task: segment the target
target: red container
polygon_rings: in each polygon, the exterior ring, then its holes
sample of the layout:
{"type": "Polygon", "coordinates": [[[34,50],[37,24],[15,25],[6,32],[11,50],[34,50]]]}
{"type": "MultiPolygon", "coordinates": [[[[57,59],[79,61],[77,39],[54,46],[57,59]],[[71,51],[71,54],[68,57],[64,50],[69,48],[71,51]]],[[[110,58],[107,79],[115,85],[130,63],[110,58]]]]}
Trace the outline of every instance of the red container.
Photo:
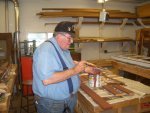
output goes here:
{"type": "MultiPolygon", "coordinates": [[[[21,67],[22,71],[21,69],[22,73],[22,84],[23,82],[23,81],[30,80],[34,79],[33,78],[32,71],[32,57],[30,57],[24,56],[26,57],[21,57],[21,67]]],[[[32,89],[32,85],[22,85],[23,87],[22,86],[23,90],[23,94],[26,95],[27,93],[27,87],[28,89],[28,93],[29,95],[33,94],[32,89]]]]}

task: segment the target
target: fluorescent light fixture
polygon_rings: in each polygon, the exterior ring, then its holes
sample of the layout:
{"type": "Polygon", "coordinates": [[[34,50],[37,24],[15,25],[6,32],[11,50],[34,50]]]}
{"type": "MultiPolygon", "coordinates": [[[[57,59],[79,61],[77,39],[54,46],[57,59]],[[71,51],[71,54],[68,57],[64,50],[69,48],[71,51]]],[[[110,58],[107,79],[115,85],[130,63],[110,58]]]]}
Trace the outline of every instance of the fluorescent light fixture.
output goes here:
{"type": "Polygon", "coordinates": [[[103,3],[109,0],[97,0],[98,3],[103,3]]]}

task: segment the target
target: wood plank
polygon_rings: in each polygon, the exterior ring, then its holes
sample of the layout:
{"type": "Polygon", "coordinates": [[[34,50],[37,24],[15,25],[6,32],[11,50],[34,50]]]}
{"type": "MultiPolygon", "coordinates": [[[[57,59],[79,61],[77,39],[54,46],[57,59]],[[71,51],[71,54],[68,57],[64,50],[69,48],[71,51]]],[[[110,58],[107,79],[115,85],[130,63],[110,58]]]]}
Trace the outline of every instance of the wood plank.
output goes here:
{"type": "MultiPolygon", "coordinates": [[[[79,11],[92,12],[98,12],[102,10],[103,9],[93,8],[42,8],[42,10],[56,10],[69,11],[79,11]]],[[[114,10],[108,9],[105,11],[114,12],[122,12],[119,10],[114,10]]]]}
{"type": "MultiPolygon", "coordinates": [[[[101,12],[92,12],[88,11],[90,12],[80,11],[65,11],[65,12],[63,10],[57,11],[53,12],[55,11],[51,12],[53,11],[49,12],[44,12],[44,11],[36,14],[43,18],[56,17],[82,17],[95,18],[99,18],[99,13],[101,12]]],[[[109,17],[112,18],[136,18],[136,15],[134,13],[126,12],[109,12],[109,17]]]]}
{"type": "Polygon", "coordinates": [[[135,19],[136,17],[137,16],[133,13],[120,12],[114,13],[115,12],[111,13],[110,11],[109,16],[111,18],[122,18],[135,19]]]}
{"type": "Polygon", "coordinates": [[[116,96],[123,96],[125,95],[118,90],[116,90],[112,87],[115,85],[105,85],[102,87],[111,93],[116,96]]]}
{"type": "Polygon", "coordinates": [[[150,17],[150,3],[140,6],[138,6],[136,12],[137,12],[137,16],[142,18],[146,17],[150,17]]]}
{"type": "Polygon", "coordinates": [[[80,76],[81,82],[83,83],[87,81],[88,81],[88,75],[82,75],[84,76],[80,76]]]}
{"type": "MultiPolygon", "coordinates": [[[[84,24],[93,24],[91,25],[96,24],[102,24],[102,22],[98,21],[92,21],[94,22],[89,21],[91,22],[85,21],[81,23],[84,24]]],[[[121,22],[105,22],[105,25],[121,25],[123,23],[121,22]]],[[[45,25],[48,25],[57,24],[59,23],[45,23],[45,25]]],[[[133,23],[127,22],[126,25],[133,25],[133,23]]],[[[142,22],[147,25],[148,24],[149,26],[150,22],[150,21],[148,22],[142,22]]],[[[137,23],[135,24],[139,25],[141,24],[137,23]]],[[[77,22],[73,22],[76,24],[77,24],[77,22]]],[[[98,19],[97,18],[97,20],[98,20],[98,19]]]]}
{"type": "Polygon", "coordinates": [[[87,60],[87,61],[92,63],[96,65],[98,67],[112,66],[111,60],[112,61],[111,59],[100,59],[98,60],[87,60]]]}
{"type": "Polygon", "coordinates": [[[113,85],[113,87],[117,88],[117,89],[126,93],[131,96],[134,95],[134,92],[131,91],[119,85],[113,85]]]}
{"type": "MultiPolygon", "coordinates": [[[[139,103],[139,99],[137,98],[134,99],[126,100],[123,102],[118,102],[113,104],[113,108],[115,109],[122,108],[128,106],[137,105],[137,107],[139,103]]],[[[136,113],[137,113],[137,112],[136,111],[136,113]]]]}
{"type": "Polygon", "coordinates": [[[99,17],[99,13],[87,12],[39,12],[41,13],[37,13],[37,15],[41,15],[42,18],[56,17],[88,17],[91,18],[89,17],[94,18],[98,18],[99,17]]]}
{"type": "Polygon", "coordinates": [[[113,108],[112,107],[112,105],[111,105],[104,100],[103,98],[98,95],[92,90],[87,86],[84,84],[82,82],[80,88],[84,91],[90,96],[91,96],[94,101],[103,109],[105,110],[113,108]]]}
{"type": "Polygon", "coordinates": [[[112,38],[108,37],[81,37],[77,38],[74,38],[74,43],[81,43],[79,42],[83,43],[96,42],[123,42],[128,41],[132,41],[134,40],[127,38],[129,37],[110,37],[112,38]]]}

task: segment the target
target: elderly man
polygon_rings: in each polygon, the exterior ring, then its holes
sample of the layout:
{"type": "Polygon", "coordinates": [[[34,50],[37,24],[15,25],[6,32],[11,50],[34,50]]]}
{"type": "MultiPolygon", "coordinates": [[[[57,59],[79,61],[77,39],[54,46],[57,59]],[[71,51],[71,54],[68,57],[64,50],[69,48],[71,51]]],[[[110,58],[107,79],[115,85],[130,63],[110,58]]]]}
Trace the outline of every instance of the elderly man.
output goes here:
{"type": "Polygon", "coordinates": [[[85,61],[76,62],[72,60],[69,50],[68,50],[70,46],[73,41],[73,37],[75,36],[75,27],[74,23],[66,21],[57,24],[54,31],[54,37],[53,37],[46,41],[38,47],[34,53],[33,58],[33,91],[35,95],[35,102],[38,113],[69,113],[67,112],[73,113],[77,98],[76,94],[80,86],[80,82],[79,73],[84,71],[87,72],[94,73],[93,68],[89,66],[85,66],[87,62],[85,61]]]}

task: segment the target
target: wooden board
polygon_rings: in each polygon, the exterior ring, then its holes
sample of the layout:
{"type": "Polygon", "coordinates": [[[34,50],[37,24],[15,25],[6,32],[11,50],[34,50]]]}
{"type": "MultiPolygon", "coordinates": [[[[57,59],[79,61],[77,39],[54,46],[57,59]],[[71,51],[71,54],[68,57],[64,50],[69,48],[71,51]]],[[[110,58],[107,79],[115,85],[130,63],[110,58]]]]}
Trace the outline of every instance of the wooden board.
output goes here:
{"type": "Polygon", "coordinates": [[[140,6],[137,7],[137,16],[142,18],[145,17],[150,17],[150,3],[140,6]]]}
{"type": "Polygon", "coordinates": [[[92,63],[96,65],[98,67],[112,66],[111,60],[112,61],[111,59],[100,59],[98,60],[87,60],[87,61],[92,63]]]}
{"type": "Polygon", "coordinates": [[[104,99],[99,96],[87,86],[84,84],[82,82],[80,88],[84,91],[90,96],[91,96],[94,101],[103,109],[106,110],[106,109],[110,109],[113,107],[108,103],[104,100],[104,99]]]}
{"type": "Polygon", "coordinates": [[[128,41],[132,41],[134,40],[127,38],[129,37],[80,37],[78,38],[74,38],[74,43],[84,43],[88,42],[86,43],[93,42],[123,42],[128,41]]]}
{"type": "Polygon", "coordinates": [[[132,91],[125,88],[119,85],[113,85],[114,87],[126,93],[131,96],[135,94],[132,92],[132,91]]]}
{"type": "MultiPolygon", "coordinates": [[[[49,10],[49,12],[47,11],[48,12],[43,11],[39,13],[36,14],[43,18],[56,17],[82,17],[99,18],[99,14],[101,10],[102,9],[89,9],[85,8],[87,9],[78,8],[80,9],[76,8],[67,8],[69,9],[65,8],[43,8],[43,10],[49,10]]],[[[109,17],[112,18],[136,18],[136,15],[133,13],[127,12],[116,10],[108,10],[109,14],[109,17]]]]}
{"type": "Polygon", "coordinates": [[[78,101],[82,108],[82,109],[86,109],[88,111],[83,113],[94,113],[92,112],[97,113],[98,113],[103,110],[102,109],[101,107],[97,105],[98,106],[93,106],[91,102],[90,104],[90,102],[85,96],[84,97],[80,91],[78,93],[78,101]]]}

